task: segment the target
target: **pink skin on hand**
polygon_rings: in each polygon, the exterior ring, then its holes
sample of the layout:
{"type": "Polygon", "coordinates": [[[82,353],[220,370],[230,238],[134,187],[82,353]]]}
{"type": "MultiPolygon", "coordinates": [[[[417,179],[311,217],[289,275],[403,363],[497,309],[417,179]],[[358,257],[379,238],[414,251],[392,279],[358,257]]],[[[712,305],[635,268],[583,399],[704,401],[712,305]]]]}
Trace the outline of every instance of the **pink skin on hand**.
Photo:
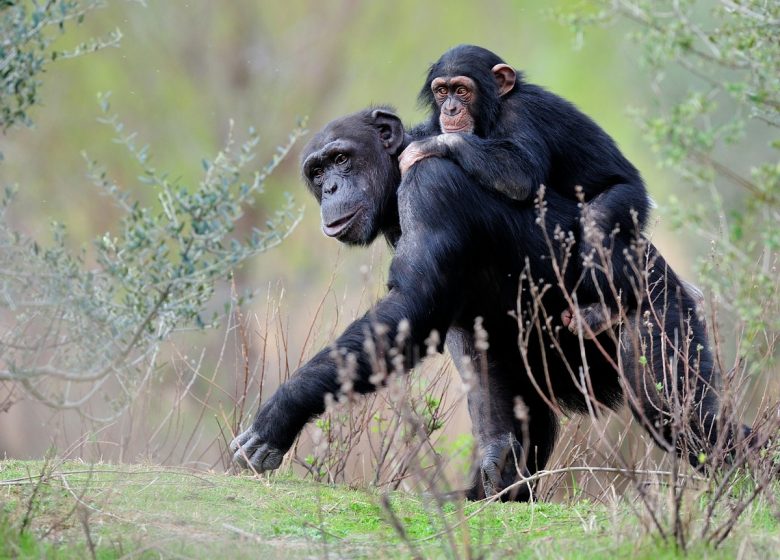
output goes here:
{"type": "Polygon", "coordinates": [[[399,168],[403,177],[413,165],[422,160],[431,157],[444,157],[448,150],[455,149],[462,140],[461,134],[449,133],[445,133],[437,136],[410,143],[399,156],[399,168]]]}
{"type": "MultiPolygon", "coordinates": [[[[565,309],[561,315],[561,320],[563,324],[572,334],[577,335],[579,330],[576,316],[571,309],[565,309]]],[[[587,328],[583,327],[583,338],[587,340],[595,338],[594,334],[587,328]]]]}
{"type": "MultiPolygon", "coordinates": [[[[579,330],[577,318],[572,309],[565,309],[561,315],[561,320],[564,326],[573,334],[577,335],[579,330]]],[[[583,338],[587,340],[595,339],[595,334],[583,324],[582,332],[583,338]]]]}
{"type": "Polygon", "coordinates": [[[415,141],[408,145],[399,156],[399,165],[402,177],[404,176],[413,165],[421,160],[431,156],[431,154],[422,149],[424,145],[420,142],[415,141]]]}
{"type": "MultiPolygon", "coordinates": [[[[613,326],[614,319],[600,322],[598,326],[591,326],[586,316],[594,312],[591,306],[579,309],[582,321],[581,329],[583,338],[587,340],[593,340],[600,334],[613,326]]],[[[572,309],[565,309],[561,315],[561,320],[564,326],[573,334],[578,335],[580,328],[577,316],[572,309]]]]}

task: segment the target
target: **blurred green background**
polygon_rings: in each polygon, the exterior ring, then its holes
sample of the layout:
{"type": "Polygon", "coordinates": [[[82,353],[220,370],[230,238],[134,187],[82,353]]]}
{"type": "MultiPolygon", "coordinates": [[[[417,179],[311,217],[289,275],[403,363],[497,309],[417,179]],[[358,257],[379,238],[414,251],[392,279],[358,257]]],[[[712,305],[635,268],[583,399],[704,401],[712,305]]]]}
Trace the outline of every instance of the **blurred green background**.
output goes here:
{"type": "MultiPolygon", "coordinates": [[[[123,148],[112,142],[112,130],[98,122],[97,93],[111,91],[112,110],[138,135],[138,145],[149,143],[153,165],[186,184],[196,184],[202,172],[201,157],[211,158],[225,143],[231,119],[240,140],[251,125],[260,131],[263,140],[257,163],[258,169],[303,116],[314,131],[332,119],[374,103],[391,103],[410,125],[425,117],[416,100],[428,66],[450,47],[466,42],[492,49],[533,81],[571,100],[606,129],[644,175],[651,195],[662,202],[673,189],[674,178],[659,171],[628,110],[653,103],[649,80],[638,63],[639,58],[621,28],[592,28],[581,50],[574,49],[574,35],[548,14],[550,9],[571,7],[576,2],[539,0],[466,2],[309,1],[261,2],[246,0],[148,1],[145,6],[134,1],[111,1],[106,8],[91,12],[82,26],[69,26],[54,46],[63,50],[119,27],[123,35],[121,47],[54,63],[43,76],[42,104],[31,111],[35,129],[13,129],[0,136],[0,185],[18,184],[20,191],[10,213],[12,226],[46,244],[51,219],[66,223],[74,249],[114,227],[119,213],[86,178],[82,151],[106,165],[109,175],[135,196],[154,205],[154,194],[135,179],[141,170],[123,148]]],[[[282,245],[261,256],[238,273],[238,288],[285,296],[281,308],[289,337],[284,346],[294,365],[318,305],[325,301],[323,315],[342,325],[381,293],[389,252],[381,241],[368,250],[346,249],[320,232],[318,207],[301,182],[297,163],[302,142],[266,184],[266,193],[251,211],[250,219],[260,224],[289,191],[306,210],[302,223],[282,245]]],[[[32,419],[26,406],[14,406],[0,428],[0,449],[12,455],[40,455],[48,444],[42,430],[49,418],[43,410],[32,419]]],[[[652,235],[666,257],[685,276],[690,276],[690,252],[669,233],[662,216],[652,235]]],[[[223,334],[213,331],[190,343],[193,349],[217,345],[223,334]]],[[[318,340],[328,342],[335,327],[321,327],[318,340]]],[[[215,296],[219,306],[229,298],[224,288],[215,296]]]]}
{"type": "MultiPolygon", "coordinates": [[[[415,102],[428,65],[454,44],[472,43],[487,47],[527,74],[528,79],[570,99],[614,136],[627,155],[641,169],[653,196],[663,200],[667,187],[628,114],[627,107],[647,105],[649,93],[635,54],[619,29],[592,29],[582,50],[573,49],[573,35],[547,14],[548,9],[567,6],[573,2],[518,1],[512,2],[316,2],[297,0],[274,2],[196,0],[192,1],[150,1],[147,6],[120,0],[89,14],[84,25],[68,29],[55,46],[65,48],[118,27],[124,36],[120,47],[53,64],[44,76],[43,105],[32,111],[36,130],[12,130],[0,139],[0,148],[7,158],[0,168],[2,183],[17,183],[22,189],[11,215],[15,226],[41,239],[51,218],[67,223],[76,244],[111,229],[115,214],[110,204],[84,178],[85,166],[80,151],[106,164],[111,175],[124,187],[136,189],[138,170],[120,147],[110,143],[111,131],[97,122],[96,93],[112,91],[112,109],[139,135],[138,142],[150,144],[156,167],[181,178],[184,184],[196,182],[201,174],[200,157],[211,157],[224,143],[230,119],[235,119],[238,134],[254,125],[262,135],[261,160],[283,141],[299,117],[308,116],[309,129],[315,130],[331,119],[374,103],[392,103],[408,123],[417,123],[425,115],[415,102]]],[[[286,266],[268,278],[303,270],[329,271],[338,246],[319,234],[316,204],[308,198],[298,177],[297,152],[269,182],[266,196],[259,201],[257,218],[280,201],[283,191],[290,191],[307,209],[305,221],[281,249],[286,266]]]]}

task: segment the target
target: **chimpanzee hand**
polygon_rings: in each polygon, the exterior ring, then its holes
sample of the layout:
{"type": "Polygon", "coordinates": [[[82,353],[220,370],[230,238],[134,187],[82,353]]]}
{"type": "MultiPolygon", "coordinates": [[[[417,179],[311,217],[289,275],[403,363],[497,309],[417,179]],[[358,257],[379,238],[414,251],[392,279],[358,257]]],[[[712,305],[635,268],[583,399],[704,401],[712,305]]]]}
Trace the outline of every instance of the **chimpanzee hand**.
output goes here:
{"type": "Polygon", "coordinates": [[[241,467],[250,469],[259,473],[276,469],[280,466],[284,455],[291,446],[297,434],[297,430],[286,429],[287,424],[285,414],[279,414],[279,408],[276,402],[276,394],[259,410],[251,427],[236,437],[230,444],[230,450],[233,454],[233,461],[241,467]]]}
{"type": "Polygon", "coordinates": [[[284,452],[264,441],[262,436],[255,431],[254,427],[251,427],[239,435],[231,442],[230,449],[233,454],[233,461],[241,467],[250,469],[259,473],[277,469],[281,464],[283,458],[284,452]]]}
{"type": "Polygon", "coordinates": [[[411,142],[403,151],[399,157],[399,165],[402,176],[406,174],[411,166],[425,158],[432,157],[446,157],[450,148],[461,138],[457,133],[447,133],[417,141],[411,142]]]}
{"type": "Polygon", "coordinates": [[[430,148],[434,143],[435,139],[426,139],[421,141],[415,141],[409,144],[402,152],[399,157],[399,165],[402,177],[406,174],[411,166],[421,160],[435,155],[430,148]]]}
{"type": "Polygon", "coordinates": [[[587,340],[595,339],[598,335],[613,327],[618,321],[618,317],[614,316],[600,302],[579,308],[577,313],[570,309],[565,310],[561,315],[562,323],[573,334],[578,334],[579,330],[582,330],[583,338],[587,340]]]}

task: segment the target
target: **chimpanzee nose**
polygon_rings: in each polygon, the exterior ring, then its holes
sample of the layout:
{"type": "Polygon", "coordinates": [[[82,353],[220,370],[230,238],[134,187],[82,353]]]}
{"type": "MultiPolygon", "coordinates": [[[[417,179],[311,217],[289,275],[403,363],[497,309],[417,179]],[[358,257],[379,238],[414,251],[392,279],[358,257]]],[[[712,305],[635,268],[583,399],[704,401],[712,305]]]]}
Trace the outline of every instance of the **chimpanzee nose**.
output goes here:
{"type": "Polygon", "coordinates": [[[325,186],[323,190],[324,193],[330,195],[334,193],[337,189],[338,187],[337,183],[334,181],[325,186]]]}
{"type": "Polygon", "coordinates": [[[459,108],[458,104],[447,101],[443,107],[444,111],[447,116],[454,116],[459,113],[459,108]]]}

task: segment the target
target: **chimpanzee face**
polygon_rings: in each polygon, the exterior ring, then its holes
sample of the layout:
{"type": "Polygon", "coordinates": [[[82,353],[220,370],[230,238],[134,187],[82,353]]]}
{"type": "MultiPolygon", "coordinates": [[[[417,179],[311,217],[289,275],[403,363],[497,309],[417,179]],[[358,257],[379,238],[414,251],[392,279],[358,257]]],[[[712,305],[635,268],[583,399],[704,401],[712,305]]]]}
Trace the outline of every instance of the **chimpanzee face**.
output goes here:
{"type": "Polygon", "coordinates": [[[400,119],[391,112],[381,109],[376,109],[353,114],[333,122],[311,140],[304,150],[302,172],[307,185],[318,201],[321,207],[322,230],[325,235],[351,245],[367,245],[376,238],[383,222],[383,214],[387,209],[389,200],[394,197],[400,178],[396,156],[403,140],[404,131],[400,119]]]}
{"type": "Polygon", "coordinates": [[[475,103],[478,93],[475,81],[466,76],[457,76],[453,77],[436,77],[431,84],[431,89],[440,112],[439,119],[441,130],[445,133],[473,133],[475,125],[475,103]]]}

